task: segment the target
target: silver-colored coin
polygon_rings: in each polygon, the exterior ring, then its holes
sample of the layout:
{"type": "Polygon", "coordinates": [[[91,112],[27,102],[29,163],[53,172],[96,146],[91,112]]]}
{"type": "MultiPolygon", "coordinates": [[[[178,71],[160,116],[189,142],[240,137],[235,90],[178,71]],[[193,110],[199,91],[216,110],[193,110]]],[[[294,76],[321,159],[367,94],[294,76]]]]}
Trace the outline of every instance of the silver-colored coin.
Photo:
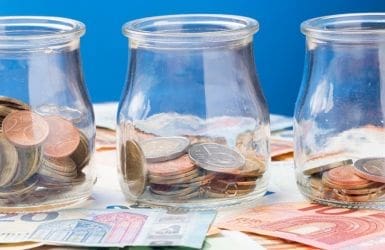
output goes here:
{"type": "Polygon", "coordinates": [[[42,167],[43,169],[52,170],[56,172],[62,173],[62,175],[73,175],[74,171],[75,173],[77,172],[77,168],[76,164],[71,158],[67,157],[63,158],[43,158],[42,163],[42,167]]]}
{"type": "Polygon", "coordinates": [[[153,163],[166,161],[175,159],[179,157],[185,153],[187,149],[190,144],[190,142],[187,138],[183,137],[173,136],[175,137],[157,137],[144,140],[139,143],[142,149],[146,159],[148,163],[153,163]]]}
{"type": "Polygon", "coordinates": [[[27,193],[35,189],[35,187],[38,181],[38,177],[37,175],[33,175],[33,176],[24,182],[17,185],[4,188],[0,188],[0,197],[3,198],[11,197],[16,198],[12,196],[19,196],[27,193]]]}
{"type": "Polygon", "coordinates": [[[17,172],[18,166],[18,156],[16,148],[10,143],[1,135],[0,138],[0,187],[2,187],[6,186],[11,183],[14,177],[17,172]]]}
{"type": "Polygon", "coordinates": [[[232,149],[226,146],[220,144],[212,143],[196,143],[190,147],[188,151],[190,159],[197,165],[207,170],[215,172],[226,172],[230,170],[235,170],[243,167],[246,161],[243,155],[232,149]]]}
{"type": "Polygon", "coordinates": [[[28,148],[17,148],[18,158],[18,169],[17,173],[12,181],[11,185],[17,185],[22,183],[28,179],[38,171],[39,169],[42,156],[42,152],[40,147],[30,147],[28,148]]]}
{"type": "Polygon", "coordinates": [[[359,175],[361,177],[371,181],[385,183],[385,158],[379,157],[375,158],[366,158],[360,159],[354,162],[354,166],[355,174],[359,175]]]}
{"type": "Polygon", "coordinates": [[[323,160],[311,161],[305,164],[305,166],[302,172],[306,175],[310,175],[322,172],[338,167],[345,165],[349,165],[353,164],[353,163],[352,159],[348,159],[345,157],[341,157],[337,158],[327,158],[323,160]]]}
{"type": "Polygon", "coordinates": [[[120,162],[121,171],[124,181],[128,188],[128,191],[132,197],[139,197],[144,191],[147,184],[147,169],[145,165],[145,161],[144,154],[141,148],[137,142],[132,140],[127,140],[125,144],[121,148],[120,154],[121,164],[120,162]]]}

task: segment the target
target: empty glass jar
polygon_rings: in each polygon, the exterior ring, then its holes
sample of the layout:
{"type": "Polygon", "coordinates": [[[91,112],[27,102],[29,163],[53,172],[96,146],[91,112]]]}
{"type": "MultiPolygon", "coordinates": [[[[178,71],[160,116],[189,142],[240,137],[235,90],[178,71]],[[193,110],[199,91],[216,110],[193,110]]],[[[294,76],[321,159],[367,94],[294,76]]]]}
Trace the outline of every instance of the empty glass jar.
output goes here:
{"type": "Polygon", "coordinates": [[[258,22],[246,17],[222,15],[177,15],[145,18],[126,23],[123,28],[123,32],[129,39],[131,59],[127,82],[123,94],[118,112],[119,176],[122,189],[128,199],[151,205],[197,208],[202,209],[230,205],[252,200],[265,194],[267,183],[267,168],[269,161],[269,120],[267,107],[256,75],[252,43],[253,35],[258,29],[258,22]]]}
{"type": "Polygon", "coordinates": [[[384,125],[385,103],[385,13],[364,13],[329,16],[312,19],[301,24],[302,31],[306,36],[306,54],[304,74],[302,85],[296,105],[295,116],[295,159],[297,182],[302,193],[311,200],[327,204],[348,207],[360,208],[365,207],[385,207],[385,129],[384,125]]]}
{"type": "Polygon", "coordinates": [[[94,148],[94,139],[95,133],[93,113],[83,81],[80,61],[79,42],[85,31],[84,25],[77,21],[63,18],[47,17],[19,16],[21,17],[0,17],[0,122],[1,126],[0,139],[0,212],[35,211],[51,209],[68,205],[84,200],[90,195],[95,176],[90,164],[94,148]]]}

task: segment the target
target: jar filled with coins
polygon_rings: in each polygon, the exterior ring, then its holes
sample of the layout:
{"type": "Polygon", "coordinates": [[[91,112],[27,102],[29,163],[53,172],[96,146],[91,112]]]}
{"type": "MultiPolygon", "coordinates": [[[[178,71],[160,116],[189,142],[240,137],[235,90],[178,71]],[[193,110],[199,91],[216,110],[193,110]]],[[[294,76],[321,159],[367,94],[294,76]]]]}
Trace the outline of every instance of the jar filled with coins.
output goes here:
{"type": "Polygon", "coordinates": [[[12,17],[0,17],[0,177],[0,212],[36,211],[52,209],[73,204],[89,198],[95,177],[90,164],[94,147],[95,128],[92,108],[84,85],[80,62],[79,41],[85,30],[84,25],[78,21],[57,17],[17,16],[12,17]]]}
{"type": "Polygon", "coordinates": [[[305,70],[301,89],[296,105],[294,130],[295,138],[295,160],[297,181],[299,188],[304,195],[313,201],[331,205],[355,208],[385,208],[385,129],[384,120],[385,108],[384,104],[385,96],[385,13],[364,13],[321,17],[302,22],[302,31],[306,36],[306,49],[305,70]]]}
{"type": "Polygon", "coordinates": [[[269,157],[269,117],[266,103],[256,75],[253,53],[253,36],[258,29],[258,22],[246,17],[223,15],[175,15],[145,18],[126,23],[123,28],[123,32],[129,39],[131,59],[128,77],[118,112],[118,133],[119,157],[118,170],[121,187],[127,199],[149,205],[202,209],[232,205],[254,200],[264,195],[267,186],[269,157]]]}

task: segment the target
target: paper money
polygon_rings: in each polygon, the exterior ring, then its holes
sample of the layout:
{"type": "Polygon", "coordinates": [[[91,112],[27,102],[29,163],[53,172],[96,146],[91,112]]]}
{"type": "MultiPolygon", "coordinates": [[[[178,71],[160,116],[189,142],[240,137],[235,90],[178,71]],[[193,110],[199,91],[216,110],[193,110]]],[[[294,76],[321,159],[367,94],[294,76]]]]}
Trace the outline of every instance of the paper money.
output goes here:
{"type": "Polygon", "coordinates": [[[179,246],[195,248],[201,248],[206,234],[211,223],[215,216],[215,211],[210,211],[179,213],[169,213],[165,210],[157,209],[107,209],[101,210],[75,209],[67,210],[26,214],[4,214],[0,215],[1,234],[0,235],[0,243],[13,243],[29,241],[42,242],[46,244],[54,244],[74,246],[103,247],[146,246],[179,246]]]}
{"type": "Polygon", "coordinates": [[[354,249],[368,249],[368,246],[378,249],[384,249],[385,245],[385,212],[376,210],[352,210],[341,208],[328,207],[316,204],[306,203],[283,203],[254,208],[234,217],[223,220],[215,225],[221,228],[265,235],[276,237],[301,243],[324,249],[335,249],[348,248],[354,245],[354,249]]]}
{"type": "Polygon", "coordinates": [[[292,153],[294,152],[293,142],[287,140],[277,139],[272,138],[270,142],[271,157],[275,157],[281,155],[292,153]]]}

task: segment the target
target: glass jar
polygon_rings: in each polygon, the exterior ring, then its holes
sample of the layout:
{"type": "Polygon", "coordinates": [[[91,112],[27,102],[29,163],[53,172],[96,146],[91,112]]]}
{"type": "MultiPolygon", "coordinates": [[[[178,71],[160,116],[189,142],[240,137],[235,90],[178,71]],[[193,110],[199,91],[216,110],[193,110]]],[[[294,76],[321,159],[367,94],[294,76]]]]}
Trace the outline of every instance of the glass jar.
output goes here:
{"type": "Polygon", "coordinates": [[[80,202],[88,198],[95,180],[95,176],[90,164],[94,148],[95,127],[92,108],[83,81],[79,48],[80,38],[85,32],[84,24],[77,21],[58,17],[10,16],[12,17],[0,17],[0,120],[1,124],[0,143],[0,156],[1,162],[0,173],[0,212],[35,211],[52,209],[80,202]]]}
{"type": "Polygon", "coordinates": [[[295,161],[297,181],[300,190],[310,200],[325,204],[355,208],[372,207],[385,207],[385,131],[384,124],[385,104],[385,13],[364,13],[329,16],[312,19],[304,22],[301,26],[302,31],[306,36],[306,53],[304,73],[302,85],[296,105],[294,130],[295,136],[295,161]]]}
{"type": "Polygon", "coordinates": [[[118,130],[119,162],[118,171],[122,190],[129,200],[157,206],[186,207],[200,209],[230,205],[252,200],[265,194],[267,183],[267,167],[269,160],[269,120],[267,106],[256,75],[252,43],[253,35],[258,29],[258,22],[246,17],[223,15],[176,15],[145,18],[126,23],[123,28],[123,32],[129,39],[131,59],[127,82],[123,94],[118,112],[118,130]]]}

